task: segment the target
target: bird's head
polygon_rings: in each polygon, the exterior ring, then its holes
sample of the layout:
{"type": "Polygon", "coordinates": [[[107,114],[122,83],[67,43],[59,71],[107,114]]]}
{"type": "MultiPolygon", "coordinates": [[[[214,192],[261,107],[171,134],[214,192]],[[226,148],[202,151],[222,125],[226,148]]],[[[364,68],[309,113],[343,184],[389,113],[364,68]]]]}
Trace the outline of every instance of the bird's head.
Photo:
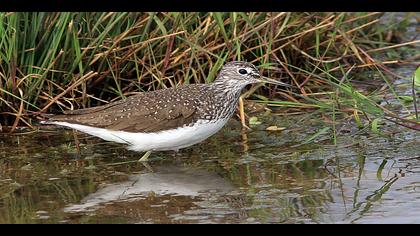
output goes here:
{"type": "Polygon", "coordinates": [[[218,83],[223,83],[229,85],[228,87],[235,87],[242,88],[249,84],[260,83],[270,83],[288,87],[293,87],[288,84],[281,82],[262,76],[256,66],[250,63],[242,61],[233,61],[224,65],[219,74],[215,82],[218,83]]]}

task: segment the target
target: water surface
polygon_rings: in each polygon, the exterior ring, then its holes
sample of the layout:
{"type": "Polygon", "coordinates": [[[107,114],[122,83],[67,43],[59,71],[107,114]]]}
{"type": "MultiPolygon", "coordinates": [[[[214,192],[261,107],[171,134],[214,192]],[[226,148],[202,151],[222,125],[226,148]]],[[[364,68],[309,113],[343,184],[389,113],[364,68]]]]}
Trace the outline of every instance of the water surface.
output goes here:
{"type": "Polygon", "coordinates": [[[124,149],[123,145],[105,142],[99,139],[78,133],[81,155],[77,151],[72,130],[45,130],[28,134],[5,136],[0,139],[0,223],[372,223],[420,223],[420,176],[419,133],[387,123],[382,126],[383,134],[359,130],[349,123],[340,125],[337,145],[332,145],[331,137],[328,132],[318,137],[311,143],[303,144],[308,137],[324,127],[325,123],[315,116],[309,119],[307,115],[294,116],[270,115],[259,114],[262,123],[249,130],[242,130],[239,122],[233,119],[222,131],[201,144],[183,150],[178,153],[166,152],[153,152],[149,166],[135,161],[142,155],[124,149]],[[266,128],[273,125],[286,128],[282,131],[267,131],[266,128]]]}

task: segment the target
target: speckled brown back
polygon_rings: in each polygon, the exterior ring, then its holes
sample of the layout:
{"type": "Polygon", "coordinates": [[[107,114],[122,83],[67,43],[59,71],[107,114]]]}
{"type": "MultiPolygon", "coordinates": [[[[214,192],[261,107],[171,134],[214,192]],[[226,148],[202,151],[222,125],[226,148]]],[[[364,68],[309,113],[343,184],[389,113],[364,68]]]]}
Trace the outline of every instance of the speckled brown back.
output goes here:
{"type": "Polygon", "coordinates": [[[204,103],[209,103],[213,100],[207,85],[202,84],[181,87],[177,89],[173,88],[166,89],[135,95],[130,97],[125,100],[118,101],[105,105],[96,107],[65,112],[64,115],[58,115],[51,118],[50,121],[63,121],[71,123],[79,124],[114,130],[118,130],[130,132],[154,132],[171,129],[194,123],[197,119],[209,119],[214,118],[206,114],[206,108],[212,107],[208,104],[203,104],[201,99],[206,98],[204,103]]]}

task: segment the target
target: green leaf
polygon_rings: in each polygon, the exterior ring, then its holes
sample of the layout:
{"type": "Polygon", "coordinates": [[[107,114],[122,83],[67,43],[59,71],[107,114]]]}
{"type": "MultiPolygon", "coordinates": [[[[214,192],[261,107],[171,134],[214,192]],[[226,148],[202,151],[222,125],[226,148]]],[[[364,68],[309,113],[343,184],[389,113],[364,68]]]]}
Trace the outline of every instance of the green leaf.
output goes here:
{"type": "Polygon", "coordinates": [[[412,96],[409,96],[403,95],[398,97],[405,102],[410,103],[414,101],[412,100],[414,100],[412,96]]]}
{"type": "Polygon", "coordinates": [[[377,118],[373,120],[371,124],[371,128],[372,132],[379,134],[380,133],[379,128],[379,124],[380,118],[377,118]]]}
{"type": "Polygon", "coordinates": [[[331,127],[325,127],[323,128],[313,135],[309,137],[306,139],[305,140],[302,144],[307,144],[311,142],[321,135],[325,133],[331,129],[331,127]]]}
{"type": "Polygon", "coordinates": [[[225,52],[225,56],[223,58],[219,56],[216,62],[212,68],[210,70],[208,75],[206,79],[206,82],[209,83],[213,81],[216,77],[218,72],[225,62],[227,57],[230,54],[226,53],[225,52]]]}
{"type": "Polygon", "coordinates": [[[415,86],[420,86],[420,67],[418,67],[415,72],[414,77],[414,82],[415,86]]]}
{"type": "Polygon", "coordinates": [[[383,160],[379,167],[377,171],[377,179],[381,181],[383,180],[382,177],[382,170],[383,172],[385,165],[386,167],[387,161],[388,160],[383,160]]]}
{"type": "Polygon", "coordinates": [[[261,124],[261,122],[257,120],[259,119],[256,117],[251,117],[249,120],[249,124],[252,125],[257,125],[261,124]]]}
{"type": "Polygon", "coordinates": [[[217,13],[213,13],[214,18],[217,23],[218,26],[225,40],[226,43],[229,39],[229,38],[226,31],[224,22],[223,17],[223,13],[219,13],[221,12],[217,13]]]}

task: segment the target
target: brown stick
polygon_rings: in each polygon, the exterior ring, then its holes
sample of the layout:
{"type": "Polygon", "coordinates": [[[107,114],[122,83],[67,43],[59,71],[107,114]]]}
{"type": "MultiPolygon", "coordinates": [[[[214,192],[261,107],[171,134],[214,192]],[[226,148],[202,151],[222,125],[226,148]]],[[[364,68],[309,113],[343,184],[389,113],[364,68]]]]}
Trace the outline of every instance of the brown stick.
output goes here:
{"type": "Polygon", "coordinates": [[[45,107],[40,110],[40,113],[44,112],[53,104],[59,99],[73,89],[82,83],[95,76],[99,74],[96,72],[91,71],[89,72],[74,83],[66,89],[61,93],[54,97],[45,107]]]}

